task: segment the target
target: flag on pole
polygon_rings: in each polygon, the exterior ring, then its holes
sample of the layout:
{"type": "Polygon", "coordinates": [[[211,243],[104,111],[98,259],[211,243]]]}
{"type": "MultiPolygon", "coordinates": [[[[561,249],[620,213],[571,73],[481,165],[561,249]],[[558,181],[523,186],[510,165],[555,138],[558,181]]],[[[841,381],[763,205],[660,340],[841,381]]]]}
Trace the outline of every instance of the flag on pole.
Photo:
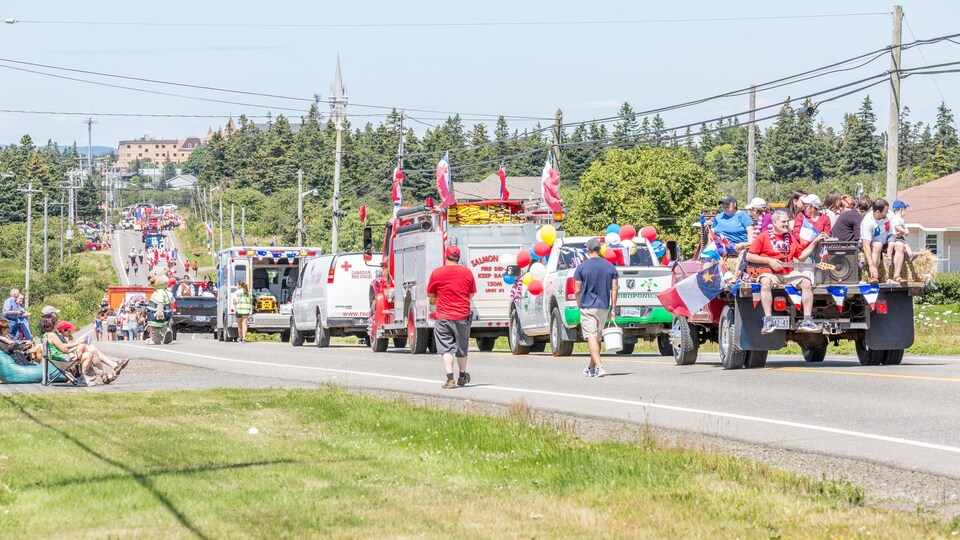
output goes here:
{"type": "Polygon", "coordinates": [[[404,176],[402,171],[399,166],[394,169],[391,197],[392,195],[394,210],[393,214],[395,218],[397,213],[400,208],[402,203],[402,198],[401,187],[404,176]]]}
{"type": "Polygon", "coordinates": [[[878,298],[879,292],[879,285],[874,285],[866,284],[864,285],[860,285],[860,291],[863,296],[868,303],[871,309],[874,310],[878,298]]]}
{"type": "Polygon", "coordinates": [[[847,286],[828,286],[827,290],[834,300],[838,308],[839,312],[842,313],[844,301],[847,291],[847,286]]]}
{"type": "Polygon", "coordinates": [[[506,186],[506,178],[505,165],[501,163],[500,167],[497,172],[497,174],[500,180],[500,199],[505,200],[509,198],[509,192],[506,186]]]}
{"type": "Polygon", "coordinates": [[[719,249],[715,241],[712,241],[704,247],[700,253],[700,258],[710,260],[719,260],[720,256],[719,249]]]}
{"type": "Polygon", "coordinates": [[[553,168],[552,160],[552,156],[548,153],[541,177],[541,193],[544,203],[554,212],[563,212],[562,200],[559,194],[559,183],[560,173],[553,168]]]}
{"type": "Polygon", "coordinates": [[[204,222],[205,227],[207,235],[211,237],[215,234],[214,233],[212,223],[212,222],[207,221],[209,222],[204,222]]]}
{"type": "Polygon", "coordinates": [[[438,193],[441,199],[441,207],[445,208],[457,203],[453,191],[451,175],[449,163],[449,152],[447,151],[437,165],[436,170],[436,180],[438,193]]]}
{"type": "Polygon", "coordinates": [[[784,290],[787,294],[791,300],[795,307],[801,307],[802,300],[802,296],[800,291],[794,286],[790,285],[785,285],[784,290]]]}
{"type": "Polygon", "coordinates": [[[657,298],[666,310],[678,316],[689,317],[694,313],[698,312],[713,299],[720,295],[722,288],[722,273],[719,262],[705,269],[684,279],[669,289],[659,294],[657,298]]]}
{"type": "Polygon", "coordinates": [[[799,237],[802,245],[809,245],[820,233],[804,215],[802,225],[799,233],[799,237]]]}

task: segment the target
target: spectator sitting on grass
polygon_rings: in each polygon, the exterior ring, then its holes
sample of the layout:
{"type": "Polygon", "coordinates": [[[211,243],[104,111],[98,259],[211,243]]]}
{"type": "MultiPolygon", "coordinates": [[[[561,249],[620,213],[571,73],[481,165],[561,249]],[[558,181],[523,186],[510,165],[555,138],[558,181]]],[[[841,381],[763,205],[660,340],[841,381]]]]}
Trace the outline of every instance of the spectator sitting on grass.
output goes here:
{"type": "Polygon", "coordinates": [[[32,341],[28,340],[18,340],[10,334],[10,326],[7,320],[0,318],[0,350],[12,356],[14,352],[18,348],[24,352],[25,356],[35,363],[40,363],[42,356],[42,348],[38,345],[34,345],[32,341]]]}
{"type": "MultiPolygon", "coordinates": [[[[42,316],[40,326],[41,338],[47,347],[52,360],[67,362],[79,359],[84,382],[89,386],[96,385],[96,377],[87,375],[88,370],[92,365],[92,353],[86,350],[82,352],[76,349],[80,343],[67,341],[56,331],[58,310],[51,306],[45,306],[42,311],[42,316]]],[[[67,375],[67,379],[74,380],[73,375],[67,375]]]]}
{"type": "MultiPolygon", "coordinates": [[[[122,359],[117,362],[110,359],[91,344],[83,343],[77,347],[77,351],[89,351],[92,356],[94,366],[98,367],[101,371],[104,382],[108,384],[114,381],[123,369],[127,366],[129,359],[122,359]],[[104,364],[112,370],[112,374],[106,374],[103,368],[104,364]]],[[[57,324],[57,329],[64,340],[70,342],[74,341],[73,333],[77,328],[68,321],[62,321],[57,324]]]]}

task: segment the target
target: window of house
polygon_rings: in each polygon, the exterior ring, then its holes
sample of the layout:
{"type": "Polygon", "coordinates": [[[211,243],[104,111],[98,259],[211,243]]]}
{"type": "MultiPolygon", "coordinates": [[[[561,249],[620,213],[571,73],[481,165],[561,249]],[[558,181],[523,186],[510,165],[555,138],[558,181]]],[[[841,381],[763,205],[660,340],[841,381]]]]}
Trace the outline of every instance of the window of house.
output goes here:
{"type": "Polygon", "coordinates": [[[128,149],[132,147],[131,146],[133,145],[129,144],[127,146],[128,149]]]}
{"type": "Polygon", "coordinates": [[[138,144],[138,148],[142,148],[142,144],[138,144]]]}
{"type": "Polygon", "coordinates": [[[928,233],[925,238],[925,243],[924,247],[936,256],[938,253],[938,249],[939,243],[937,234],[930,234],[928,233]]]}

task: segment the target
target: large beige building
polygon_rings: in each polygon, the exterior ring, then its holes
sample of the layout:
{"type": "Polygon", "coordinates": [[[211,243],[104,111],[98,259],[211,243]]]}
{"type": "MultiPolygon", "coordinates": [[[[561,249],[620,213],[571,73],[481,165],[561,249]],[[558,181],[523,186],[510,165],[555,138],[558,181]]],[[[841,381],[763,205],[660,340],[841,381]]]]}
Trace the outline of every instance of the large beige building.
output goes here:
{"type": "Polygon", "coordinates": [[[138,159],[142,160],[149,159],[155,164],[162,167],[168,161],[179,165],[187,160],[194,149],[202,144],[201,138],[194,136],[190,136],[185,139],[154,139],[145,137],[133,140],[120,140],[118,148],[118,167],[127,169],[130,163],[138,159]]]}

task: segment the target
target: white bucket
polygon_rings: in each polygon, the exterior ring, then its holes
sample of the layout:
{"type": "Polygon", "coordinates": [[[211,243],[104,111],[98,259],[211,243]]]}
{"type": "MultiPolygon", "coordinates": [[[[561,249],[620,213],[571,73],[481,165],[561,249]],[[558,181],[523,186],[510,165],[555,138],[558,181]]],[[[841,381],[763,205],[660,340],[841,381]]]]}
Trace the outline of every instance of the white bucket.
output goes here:
{"type": "Polygon", "coordinates": [[[619,327],[611,326],[602,330],[602,337],[606,352],[616,352],[622,350],[623,346],[623,331],[619,327]]]}

